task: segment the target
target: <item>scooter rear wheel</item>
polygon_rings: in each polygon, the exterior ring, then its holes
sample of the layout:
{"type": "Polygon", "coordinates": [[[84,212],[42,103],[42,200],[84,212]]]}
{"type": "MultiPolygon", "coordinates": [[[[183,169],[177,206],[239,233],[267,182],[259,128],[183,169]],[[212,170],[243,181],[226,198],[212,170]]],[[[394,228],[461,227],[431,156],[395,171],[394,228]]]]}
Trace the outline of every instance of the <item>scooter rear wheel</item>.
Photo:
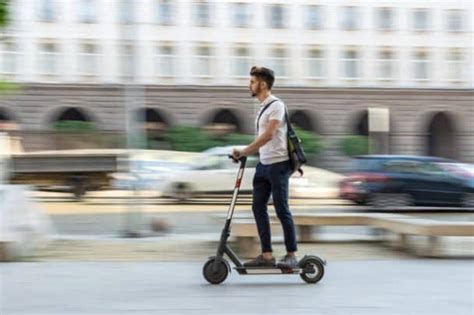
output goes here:
{"type": "Polygon", "coordinates": [[[313,269],[313,272],[304,272],[300,274],[300,276],[305,282],[313,284],[318,282],[323,278],[325,269],[324,270],[324,265],[321,260],[315,257],[306,257],[299,263],[300,267],[304,270],[309,268],[313,269]]]}
{"type": "Polygon", "coordinates": [[[216,258],[212,257],[204,264],[203,269],[203,275],[204,277],[209,283],[214,284],[219,284],[223,282],[227,277],[229,273],[228,265],[227,264],[224,259],[225,258],[222,258],[218,261],[216,266],[214,266],[215,261],[216,263],[216,258]]]}

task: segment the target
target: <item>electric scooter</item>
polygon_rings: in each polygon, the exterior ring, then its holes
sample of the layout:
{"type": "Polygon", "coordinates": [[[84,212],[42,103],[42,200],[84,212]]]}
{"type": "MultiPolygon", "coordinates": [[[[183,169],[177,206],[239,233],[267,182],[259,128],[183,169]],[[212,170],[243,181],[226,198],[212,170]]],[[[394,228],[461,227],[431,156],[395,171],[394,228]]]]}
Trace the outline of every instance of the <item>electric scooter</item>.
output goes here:
{"type": "Polygon", "coordinates": [[[265,267],[245,267],[232,249],[227,245],[227,241],[230,235],[231,223],[241,183],[244,173],[245,166],[247,158],[243,157],[239,159],[235,159],[231,154],[227,156],[236,163],[240,162],[240,166],[238,172],[232,199],[222,233],[216,255],[208,258],[203,267],[203,276],[210,284],[219,284],[225,281],[231,270],[229,262],[224,257],[225,253],[235,266],[234,269],[241,275],[273,275],[277,274],[284,275],[299,275],[305,282],[314,284],[318,282],[323,278],[325,269],[326,262],[322,259],[313,255],[305,255],[298,263],[298,268],[288,268],[275,266],[265,267]]]}

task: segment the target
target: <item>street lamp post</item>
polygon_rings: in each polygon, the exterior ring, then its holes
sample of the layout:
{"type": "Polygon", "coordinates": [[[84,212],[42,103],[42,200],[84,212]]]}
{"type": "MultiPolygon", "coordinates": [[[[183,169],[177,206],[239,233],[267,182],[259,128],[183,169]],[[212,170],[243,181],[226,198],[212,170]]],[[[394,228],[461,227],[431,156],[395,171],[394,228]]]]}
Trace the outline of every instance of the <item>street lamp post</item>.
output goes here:
{"type": "MultiPolygon", "coordinates": [[[[121,34],[122,42],[128,46],[120,45],[122,58],[122,69],[124,82],[123,87],[123,95],[126,129],[127,156],[126,167],[128,173],[132,179],[131,183],[139,183],[139,178],[134,161],[134,153],[137,146],[143,144],[145,139],[141,129],[137,124],[140,119],[138,115],[141,111],[138,109],[143,108],[144,100],[144,91],[137,79],[137,63],[138,59],[136,53],[136,45],[138,34],[137,29],[137,25],[134,20],[129,18],[125,19],[122,16],[121,27],[121,34]],[[126,49],[126,54],[123,53],[126,49]]],[[[140,237],[144,234],[141,231],[142,217],[142,213],[138,198],[139,193],[137,185],[133,184],[133,194],[127,200],[127,208],[124,220],[123,237],[140,237]]],[[[133,6],[128,5],[120,10],[132,10],[133,6]]],[[[128,14],[133,17],[133,12],[124,12],[124,14],[128,14]]]]}

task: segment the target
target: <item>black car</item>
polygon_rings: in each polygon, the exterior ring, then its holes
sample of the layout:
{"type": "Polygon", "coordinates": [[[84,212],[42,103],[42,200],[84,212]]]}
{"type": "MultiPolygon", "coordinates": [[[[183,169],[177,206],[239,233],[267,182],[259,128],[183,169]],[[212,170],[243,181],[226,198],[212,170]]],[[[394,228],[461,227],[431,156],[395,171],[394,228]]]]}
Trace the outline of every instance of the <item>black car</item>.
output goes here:
{"type": "Polygon", "coordinates": [[[434,157],[408,156],[382,155],[367,155],[355,157],[349,175],[341,182],[340,191],[341,198],[353,201],[359,204],[368,204],[376,208],[399,207],[414,205],[457,206],[474,207],[474,173],[459,171],[454,161],[446,159],[434,157]]]}

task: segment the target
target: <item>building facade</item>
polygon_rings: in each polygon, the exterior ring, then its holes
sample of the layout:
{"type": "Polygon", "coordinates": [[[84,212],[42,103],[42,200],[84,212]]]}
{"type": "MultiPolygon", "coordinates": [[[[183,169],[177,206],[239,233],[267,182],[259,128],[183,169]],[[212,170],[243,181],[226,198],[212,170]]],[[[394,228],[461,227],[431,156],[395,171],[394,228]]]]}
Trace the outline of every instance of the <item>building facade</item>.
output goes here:
{"type": "Polygon", "coordinates": [[[294,122],[323,136],[328,144],[320,161],[324,166],[337,168],[343,159],[337,148],[337,140],[346,134],[367,134],[367,108],[388,108],[390,115],[390,153],[447,155],[474,163],[472,118],[473,54],[473,6],[471,1],[351,1],[347,0],[321,1],[243,1],[87,0],[14,0],[12,4],[12,23],[2,34],[0,45],[0,74],[4,79],[18,83],[22,88],[0,100],[0,120],[14,121],[23,133],[40,134],[51,130],[54,121],[71,115],[96,122],[99,129],[105,132],[124,132],[126,128],[126,86],[135,86],[140,93],[133,110],[153,110],[152,120],[163,121],[167,126],[184,125],[202,126],[214,122],[233,123],[240,132],[253,132],[253,116],[257,106],[247,93],[248,70],[254,63],[274,68],[276,75],[275,92],[288,103],[294,122]]]}

